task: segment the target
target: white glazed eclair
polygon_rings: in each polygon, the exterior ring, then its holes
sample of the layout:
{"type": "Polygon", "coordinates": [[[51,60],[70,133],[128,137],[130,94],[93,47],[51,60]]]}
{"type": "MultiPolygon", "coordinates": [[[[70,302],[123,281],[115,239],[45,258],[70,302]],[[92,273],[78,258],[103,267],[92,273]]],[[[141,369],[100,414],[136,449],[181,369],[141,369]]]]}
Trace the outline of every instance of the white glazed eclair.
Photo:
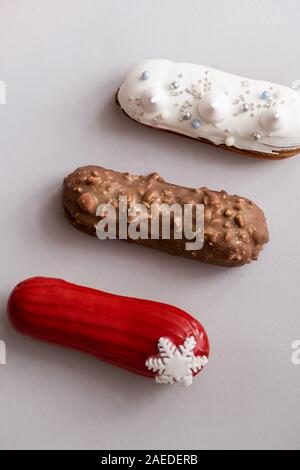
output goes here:
{"type": "Polygon", "coordinates": [[[280,159],[292,156],[300,152],[300,95],[298,91],[289,87],[264,81],[247,79],[204,66],[187,63],[177,63],[162,59],[146,60],[135,67],[129,74],[119,88],[116,96],[118,104],[129,117],[147,126],[179,134],[237,152],[262,158],[280,159]]]}

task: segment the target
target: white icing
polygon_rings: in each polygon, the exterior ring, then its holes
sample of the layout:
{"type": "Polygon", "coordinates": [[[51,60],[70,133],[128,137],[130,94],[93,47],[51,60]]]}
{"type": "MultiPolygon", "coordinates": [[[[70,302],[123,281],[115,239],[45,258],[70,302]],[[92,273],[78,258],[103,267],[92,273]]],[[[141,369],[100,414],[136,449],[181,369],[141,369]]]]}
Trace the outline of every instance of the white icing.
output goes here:
{"type": "Polygon", "coordinates": [[[287,119],[286,120],[286,115],[284,110],[279,110],[275,108],[269,108],[261,114],[261,123],[264,128],[265,129],[271,131],[278,131],[284,127],[287,119]]]}
{"type": "Polygon", "coordinates": [[[234,138],[234,146],[242,149],[275,154],[281,150],[288,150],[300,147],[300,96],[298,92],[289,87],[264,81],[246,79],[204,66],[186,63],[176,63],[162,59],[146,60],[134,68],[129,74],[119,89],[118,98],[121,106],[130,117],[144,124],[162,129],[169,130],[195,138],[205,138],[218,145],[224,144],[229,137],[234,138]],[[145,70],[150,72],[149,80],[141,80],[140,76],[145,70]],[[262,100],[261,96],[265,90],[271,98],[262,100]],[[215,108],[207,109],[208,102],[213,102],[215,108]],[[188,119],[183,117],[188,112],[192,116],[188,119]],[[200,127],[194,124],[198,119],[201,123],[200,127]],[[261,136],[257,141],[253,136],[258,134],[261,136]]]}
{"type": "Polygon", "coordinates": [[[169,113],[165,111],[164,111],[160,113],[160,119],[163,120],[167,119],[167,118],[169,115],[169,113]]]}
{"type": "Polygon", "coordinates": [[[226,138],[225,141],[225,145],[228,146],[233,146],[235,143],[235,138],[232,136],[230,136],[226,138]]]}
{"type": "Polygon", "coordinates": [[[291,88],[299,92],[300,90],[300,80],[294,80],[291,85],[291,88]]]}
{"type": "Polygon", "coordinates": [[[157,87],[155,88],[149,88],[144,91],[141,97],[142,104],[145,109],[149,112],[151,113],[160,111],[164,109],[166,105],[166,94],[161,88],[157,87]]]}
{"type": "Polygon", "coordinates": [[[231,106],[230,101],[228,97],[224,92],[216,91],[211,91],[206,93],[199,103],[198,108],[200,115],[206,122],[211,123],[217,123],[223,121],[228,117],[231,110],[231,106]]]}
{"type": "Polygon", "coordinates": [[[145,364],[148,369],[156,373],[155,379],[157,383],[164,384],[173,384],[174,382],[178,382],[182,385],[187,386],[192,384],[193,378],[193,374],[198,372],[207,364],[208,360],[206,356],[195,356],[193,351],[196,345],[195,337],[190,336],[185,339],[183,344],[177,347],[170,339],[161,337],[158,342],[158,347],[159,355],[155,356],[151,356],[146,360],[145,364]]]}

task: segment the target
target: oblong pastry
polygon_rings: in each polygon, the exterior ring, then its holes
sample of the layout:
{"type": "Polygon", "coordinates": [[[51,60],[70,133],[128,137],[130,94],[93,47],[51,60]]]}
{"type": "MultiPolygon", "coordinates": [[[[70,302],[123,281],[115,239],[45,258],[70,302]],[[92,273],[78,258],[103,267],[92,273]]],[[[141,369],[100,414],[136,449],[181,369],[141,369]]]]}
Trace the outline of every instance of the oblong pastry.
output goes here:
{"type": "Polygon", "coordinates": [[[155,378],[157,383],[170,384],[177,382],[183,385],[191,385],[194,376],[200,372],[207,363],[209,354],[209,344],[206,332],[197,320],[182,310],[170,305],[147,300],[119,296],[94,289],[73,284],[60,279],[41,277],[34,277],[18,284],[11,293],[8,303],[8,313],[11,323],[18,332],[36,338],[89,353],[106,362],[149,378],[155,378]]]}
{"type": "Polygon", "coordinates": [[[252,80],[223,72],[206,66],[187,63],[172,62],[168,60],[157,59],[143,61],[130,72],[118,90],[116,96],[117,103],[129,117],[147,126],[179,134],[246,155],[270,159],[287,158],[300,152],[300,93],[291,88],[265,81],[252,80]]]}
{"type": "MultiPolygon", "coordinates": [[[[97,209],[101,204],[110,204],[118,209],[120,195],[126,196],[129,204],[144,204],[149,208],[153,203],[170,205],[177,204],[181,206],[188,204],[194,205],[204,204],[204,246],[200,249],[186,250],[186,238],[176,239],[174,233],[174,224],[171,228],[170,239],[163,239],[160,235],[159,239],[148,239],[126,240],[146,246],[159,249],[174,255],[178,255],[213,264],[231,267],[243,265],[257,259],[260,251],[269,238],[265,216],[261,209],[253,202],[248,199],[235,195],[230,195],[223,191],[212,191],[205,188],[190,189],[165,182],[157,173],[153,173],[148,176],[138,176],[127,173],[121,173],[96,166],[86,166],[76,170],[64,180],[62,200],[67,220],[78,229],[93,235],[97,234],[97,226],[101,217],[96,215],[97,209]]],[[[116,238],[121,238],[118,231],[116,238]]]]}

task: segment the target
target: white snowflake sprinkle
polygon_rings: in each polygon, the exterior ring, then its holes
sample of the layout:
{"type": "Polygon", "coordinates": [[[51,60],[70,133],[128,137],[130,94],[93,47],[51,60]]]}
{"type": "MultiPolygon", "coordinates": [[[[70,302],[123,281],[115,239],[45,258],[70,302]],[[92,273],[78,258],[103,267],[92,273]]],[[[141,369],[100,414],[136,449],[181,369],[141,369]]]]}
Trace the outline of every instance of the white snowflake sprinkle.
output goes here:
{"type": "Polygon", "coordinates": [[[196,345],[196,341],[193,335],[185,339],[184,343],[177,347],[170,339],[163,337],[159,338],[158,345],[159,355],[151,356],[146,360],[145,364],[148,369],[156,373],[155,379],[157,383],[164,384],[173,384],[174,382],[178,382],[182,385],[187,386],[191,385],[193,380],[193,373],[198,372],[207,364],[208,360],[206,356],[195,356],[193,351],[196,345]]]}

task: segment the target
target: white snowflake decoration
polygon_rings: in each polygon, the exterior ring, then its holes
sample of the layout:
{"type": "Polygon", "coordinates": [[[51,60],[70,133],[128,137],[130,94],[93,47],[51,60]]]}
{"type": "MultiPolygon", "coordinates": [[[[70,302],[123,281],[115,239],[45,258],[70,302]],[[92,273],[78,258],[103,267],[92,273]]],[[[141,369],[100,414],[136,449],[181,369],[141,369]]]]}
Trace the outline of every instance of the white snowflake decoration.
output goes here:
{"type": "Polygon", "coordinates": [[[163,337],[159,339],[158,344],[159,356],[151,356],[146,360],[145,364],[148,369],[156,373],[155,380],[157,383],[166,384],[173,384],[174,382],[178,382],[184,386],[188,386],[192,384],[193,380],[193,373],[200,371],[207,363],[209,359],[205,356],[195,356],[193,351],[196,345],[196,342],[194,336],[190,336],[185,339],[184,343],[177,347],[170,339],[163,337]]]}

